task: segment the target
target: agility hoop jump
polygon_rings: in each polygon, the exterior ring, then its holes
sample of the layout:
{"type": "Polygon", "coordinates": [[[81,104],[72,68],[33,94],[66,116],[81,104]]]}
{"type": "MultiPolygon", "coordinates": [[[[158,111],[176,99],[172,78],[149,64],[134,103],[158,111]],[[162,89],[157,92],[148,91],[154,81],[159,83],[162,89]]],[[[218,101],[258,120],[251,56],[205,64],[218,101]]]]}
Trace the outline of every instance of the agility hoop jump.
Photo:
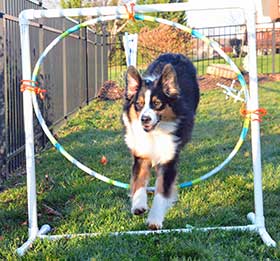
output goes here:
{"type": "MultiPolygon", "coordinates": [[[[32,90],[31,86],[32,96],[33,107],[38,120],[46,135],[58,151],[68,160],[82,170],[92,176],[102,181],[115,186],[127,189],[131,188],[129,184],[114,180],[100,174],[86,166],[68,153],[63,147],[54,137],[49,130],[41,113],[37,101],[36,94],[38,94],[37,89],[32,90]]],[[[147,21],[159,23],[174,27],[191,34],[192,36],[202,40],[220,54],[230,65],[235,72],[242,88],[245,98],[245,102],[249,100],[249,96],[247,86],[244,78],[240,71],[230,58],[229,58],[219,46],[218,43],[204,36],[197,31],[180,24],[156,17],[135,14],[133,17],[136,21],[147,21]]],[[[93,25],[97,23],[119,19],[131,19],[130,15],[116,15],[112,16],[102,16],[77,25],[70,28],[53,40],[42,53],[35,66],[33,71],[31,84],[37,82],[40,68],[43,63],[46,56],[52,49],[66,37],[75,32],[90,25],[93,25]]],[[[179,188],[189,187],[200,182],[200,181],[205,180],[218,172],[226,165],[227,165],[236,154],[242,145],[246,137],[248,130],[250,119],[245,116],[242,130],[240,136],[236,145],[227,158],[220,164],[212,170],[204,175],[194,180],[185,182],[179,185],[179,188]]],[[[149,190],[153,190],[153,186],[147,189],[149,190]]],[[[34,86],[33,88],[39,88],[34,86]]]]}
{"type": "MultiPolygon", "coordinates": [[[[109,184],[122,188],[129,189],[130,185],[119,181],[113,180],[92,170],[80,162],[68,153],[58,142],[53,136],[47,126],[38,105],[36,94],[42,95],[45,90],[40,89],[37,84],[37,80],[41,65],[49,52],[62,40],[71,34],[85,27],[101,22],[119,19],[132,19],[136,21],[147,21],[165,24],[189,33],[193,36],[202,40],[220,54],[231,67],[235,73],[240,83],[246,104],[243,127],[238,140],[234,148],[227,158],[214,169],[202,176],[194,180],[185,182],[179,185],[180,188],[189,187],[212,176],[221,170],[236,154],[242,145],[247,134],[250,122],[252,127],[252,147],[254,174],[255,213],[249,213],[248,216],[253,225],[242,226],[199,228],[186,228],[173,230],[143,231],[113,232],[112,235],[126,234],[143,234],[169,232],[191,232],[193,229],[205,231],[216,229],[229,230],[255,231],[261,236],[265,244],[275,247],[275,243],[266,231],[263,214],[262,182],[261,177],[259,121],[259,115],[255,112],[259,111],[258,106],[256,62],[256,55],[254,51],[256,48],[254,8],[246,8],[250,62],[250,95],[243,76],[238,68],[234,63],[222,50],[216,42],[207,38],[195,30],[180,24],[160,18],[144,15],[145,12],[166,11],[179,11],[191,9],[189,5],[185,3],[183,4],[161,4],[153,5],[135,6],[133,16],[127,12],[127,8],[121,7],[109,7],[74,9],[56,10],[25,10],[20,15],[21,40],[22,56],[23,80],[27,88],[23,89],[24,105],[24,118],[25,124],[26,146],[27,191],[28,197],[29,239],[16,252],[22,256],[36,238],[58,239],[63,237],[70,238],[76,236],[96,236],[96,233],[73,235],[57,235],[49,236],[43,235],[50,231],[50,225],[44,225],[38,230],[37,211],[35,166],[32,104],[37,118],[46,135],[58,151],[71,162],[83,171],[96,178],[109,184]],[[48,45],[39,58],[35,66],[31,77],[28,22],[34,19],[45,17],[86,16],[89,15],[98,17],[72,27],[57,37],[48,45]]],[[[153,187],[149,187],[148,190],[153,190],[153,187]]],[[[239,7],[229,7],[232,8],[241,8],[239,7]]]]}

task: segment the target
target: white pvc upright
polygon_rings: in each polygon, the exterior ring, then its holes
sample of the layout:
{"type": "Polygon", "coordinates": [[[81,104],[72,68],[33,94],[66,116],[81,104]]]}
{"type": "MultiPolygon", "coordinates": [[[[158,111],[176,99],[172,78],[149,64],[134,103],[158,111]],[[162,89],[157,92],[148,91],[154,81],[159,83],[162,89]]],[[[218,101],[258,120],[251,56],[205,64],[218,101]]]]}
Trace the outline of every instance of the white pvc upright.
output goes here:
{"type": "MultiPolygon", "coordinates": [[[[37,236],[38,230],[37,215],[36,192],[36,182],[35,169],[34,146],[33,119],[33,113],[31,92],[25,91],[23,94],[23,104],[24,120],[25,142],[26,163],[27,183],[28,211],[29,233],[29,237],[33,238],[37,236]]],[[[22,75],[23,79],[28,80],[32,79],[31,78],[30,48],[29,27],[27,21],[21,21],[20,33],[21,31],[21,44],[23,52],[22,53],[22,75]]]]}
{"type": "MultiPolygon", "coordinates": [[[[23,91],[23,103],[24,121],[25,143],[26,166],[27,190],[28,214],[28,239],[21,247],[17,249],[17,252],[21,257],[36,239],[40,235],[47,234],[50,230],[50,225],[43,225],[39,231],[38,224],[37,206],[36,183],[35,166],[34,143],[33,114],[32,99],[32,93],[28,91],[23,91]]],[[[28,20],[24,19],[20,19],[21,46],[22,52],[22,76],[24,80],[31,80],[31,70],[30,47],[29,28],[29,24],[28,20]]]]}
{"type": "MultiPolygon", "coordinates": [[[[259,233],[265,243],[270,246],[276,246],[275,242],[270,236],[267,232],[265,228],[265,221],[263,207],[262,175],[261,154],[260,133],[260,129],[259,116],[255,114],[251,114],[251,137],[252,157],[252,161],[254,177],[254,193],[255,213],[249,213],[248,218],[256,225],[259,230],[259,233]]],[[[249,1],[246,10],[247,32],[249,56],[249,84],[250,98],[248,104],[248,110],[253,111],[259,109],[258,86],[257,64],[256,47],[256,9],[253,3],[249,1]]]]}
{"type": "MultiPolygon", "coordinates": [[[[44,236],[50,229],[50,225],[43,225],[39,231],[38,226],[37,216],[36,185],[34,149],[33,119],[32,98],[32,93],[28,91],[23,92],[26,154],[27,189],[28,209],[28,216],[29,238],[17,251],[18,255],[23,255],[29,248],[36,238],[44,238],[49,239],[66,237],[71,238],[75,236],[94,236],[97,234],[60,235],[44,236]]],[[[252,137],[252,157],[254,176],[254,191],[255,213],[249,213],[248,218],[252,221],[253,225],[206,228],[200,228],[167,230],[163,230],[164,233],[173,231],[180,232],[190,232],[195,229],[203,231],[207,231],[215,229],[228,230],[233,230],[254,231],[258,233],[266,245],[271,246],[275,246],[276,244],[267,232],[265,226],[263,210],[262,179],[260,137],[260,129],[258,121],[252,121],[251,129],[252,137]]],[[[70,9],[60,10],[26,10],[21,13],[19,18],[21,38],[22,60],[23,80],[31,80],[31,68],[29,30],[29,21],[43,17],[50,18],[70,16],[74,17],[81,16],[98,16],[103,15],[126,14],[125,7],[99,7],[95,8],[70,9]]],[[[253,110],[258,109],[258,91],[257,74],[256,51],[255,14],[255,8],[253,2],[247,1],[247,7],[246,8],[249,51],[249,55],[250,97],[248,109],[253,110]]],[[[168,12],[193,10],[193,6],[187,3],[175,4],[160,4],[135,6],[135,11],[140,13],[151,12],[168,12]]],[[[202,8],[196,8],[196,10],[215,9],[225,9],[225,7],[215,6],[209,0],[209,5],[202,8]]],[[[143,231],[128,231],[119,233],[111,233],[116,235],[123,234],[148,234],[151,232],[143,231]]],[[[240,8],[240,6],[232,6],[231,3],[225,3],[227,8],[233,9],[240,8]]],[[[252,120],[256,117],[252,114],[252,120]]]]}
{"type": "Polygon", "coordinates": [[[137,64],[137,52],[138,38],[138,34],[128,34],[127,31],[123,37],[124,49],[125,49],[126,61],[127,66],[133,65],[135,68],[137,64]]]}

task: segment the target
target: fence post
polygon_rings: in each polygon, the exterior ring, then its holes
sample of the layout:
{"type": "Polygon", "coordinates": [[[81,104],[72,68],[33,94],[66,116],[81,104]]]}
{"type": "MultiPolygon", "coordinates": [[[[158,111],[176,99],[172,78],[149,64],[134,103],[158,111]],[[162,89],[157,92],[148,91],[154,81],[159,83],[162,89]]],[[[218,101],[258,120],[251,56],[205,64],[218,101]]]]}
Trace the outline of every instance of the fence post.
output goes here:
{"type": "MultiPolygon", "coordinates": [[[[44,33],[43,24],[40,23],[38,29],[38,54],[42,53],[44,50],[44,33]]],[[[40,70],[40,74],[39,81],[42,86],[46,86],[46,81],[45,77],[44,66],[42,66],[40,70]]],[[[40,132],[42,133],[40,147],[41,145],[43,149],[45,147],[48,141],[48,140],[43,130],[42,131],[40,127],[40,132]]],[[[43,102],[41,108],[41,112],[44,118],[47,119],[46,107],[45,102],[43,102]]],[[[39,6],[41,4],[43,4],[39,2],[39,6]]]]}
{"type": "Polygon", "coordinates": [[[103,53],[103,82],[107,81],[108,79],[108,45],[107,40],[108,42],[108,35],[107,37],[108,33],[107,32],[103,32],[103,47],[102,45],[103,53]]]}
{"type": "Polygon", "coordinates": [[[94,97],[96,97],[97,94],[100,86],[102,85],[102,77],[103,79],[102,70],[103,63],[102,62],[103,58],[102,51],[102,36],[99,34],[97,34],[96,40],[97,45],[96,46],[97,54],[96,52],[97,61],[96,59],[97,65],[96,63],[96,68],[97,76],[96,74],[97,79],[96,88],[96,92],[94,97]]]}
{"type": "Polygon", "coordinates": [[[94,58],[93,67],[94,83],[94,92],[91,98],[91,99],[95,97],[97,94],[98,90],[97,85],[98,87],[98,36],[96,32],[95,31],[93,40],[94,42],[94,58]]]}
{"type": "Polygon", "coordinates": [[[272,28],[272,73],[275,74],[275,63],[276,47],[276,42],[275,27],[275,21],[273,21],[272,24],[273,25],[272,28]]]}
{"type": "MultiPolygon", "coordinates": [[[[62,41],[62,49],[63,55],[62,53],[63,65],[63,85],[63,115],[64,119],[66,119],[68,114],[68,110],[67,99],[68,95],[67,94],[67,56],[66,47],[67,49],[66,41],[62,41]]],[[[67,29],[65,25],[65,19],[63,19],[63,31],[65,31],[67,29]]]]}
{"type": "Polygon", "coordinates": [[[6,139],[7,141],[6,124],[6,107],[5,96],[6,88],[4,79],[5,51],[5,34],[6,36],[4,25],[4,1],[0,1],[0,177],[1,177],[5,178],[7,174],[6,157],[7,157],[6,152],[7,154],[6,145],[7,147],[6,139]]]}
{"type": "Polygon", "coordinates": [[[85,40],[84,38],[85,44],[85,80],[86,96],[86,103],[88,106],[89,102],[89,73],[88,56],[88,29],[87,27],[83,30],[85,30],[85,40]]]}

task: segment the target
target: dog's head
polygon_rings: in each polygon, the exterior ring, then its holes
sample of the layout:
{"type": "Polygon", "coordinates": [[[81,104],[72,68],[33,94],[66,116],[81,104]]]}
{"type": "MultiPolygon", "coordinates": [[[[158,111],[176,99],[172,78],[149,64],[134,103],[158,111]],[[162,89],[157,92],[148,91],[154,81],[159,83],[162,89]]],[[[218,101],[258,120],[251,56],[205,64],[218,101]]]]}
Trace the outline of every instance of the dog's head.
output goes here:
{"type": "Polygon", "coordinates": [[[126,85],[125,96],[126,100],[129,105],[128,109],[133,111],[130,116],[140,121],[143,128],[147,133],[154,130],[161,121],[168,122],[177,120],[173,107],[174,102],[178,99],[180,92],[177,80],[176,72],[171,64],[164,65],[164,67],[160,75],[147,75],[142,78],[137,70],[133,66],[129,66],[126,75],[126,85]]]}

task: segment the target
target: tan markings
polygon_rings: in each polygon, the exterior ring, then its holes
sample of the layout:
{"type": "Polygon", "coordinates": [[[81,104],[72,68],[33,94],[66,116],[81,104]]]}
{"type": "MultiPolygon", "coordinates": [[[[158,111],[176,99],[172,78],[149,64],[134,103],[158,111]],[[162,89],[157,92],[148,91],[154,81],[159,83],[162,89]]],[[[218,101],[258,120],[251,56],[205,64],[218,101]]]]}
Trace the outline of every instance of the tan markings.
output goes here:
{"type": "Polygon", "coordinates": [[[128,113],[129,113],[129,118],[131,121],[136,120],[138,119],[139,113],[137,112],[136,111],[133,104],[132,106],[131,104],[131,106],[128,113]]]}
{"type": "Polygon", "coordinates": [[[133,196],[134,194],[138,189],[142,187],[146,187],[147,184],[150,176],[151,161],[149,160],[143,160],[141,164],[141,166],[139,172],[136,177],[132,177],[131,186],[132,190],[131,193],[133,196]]]}
{"type": "MultiPolygon", "coordinates": [[[[137,112],[135,109],[134,104],[132,104],[129,109],[129,117],[131,120],[132,121],[139,118],[140,112],[141,111],[137,112]]],[[[144,98],[145,97],[140,96],[137,101],[137,102],[141,107],[142,108],[143,108],[145,103],[144,98]]]]}
{"type": "Polygon", "coordinates": [[[155,193],[157,194],[158,193],[162,194],[164,193],[164,189],[163,185],[164,181],[163,176],[162,174],[158,174],[156,182],[156,189],[155,193]]]}
{"type": "Polygon", "coordinates": [[[162,121],[172,121],[176,120],[177,116],[176,115],[172,109],[169,105],[166,105],[164,109],[159,113],[161,116],[162,121]]]}
{"type": "Polygon", "coordinates": [[[144,106],[145,102],[145,100],[143,96],[140,96],[137,101],[137,103],[138,103],[142,106],[144,106]]]}

